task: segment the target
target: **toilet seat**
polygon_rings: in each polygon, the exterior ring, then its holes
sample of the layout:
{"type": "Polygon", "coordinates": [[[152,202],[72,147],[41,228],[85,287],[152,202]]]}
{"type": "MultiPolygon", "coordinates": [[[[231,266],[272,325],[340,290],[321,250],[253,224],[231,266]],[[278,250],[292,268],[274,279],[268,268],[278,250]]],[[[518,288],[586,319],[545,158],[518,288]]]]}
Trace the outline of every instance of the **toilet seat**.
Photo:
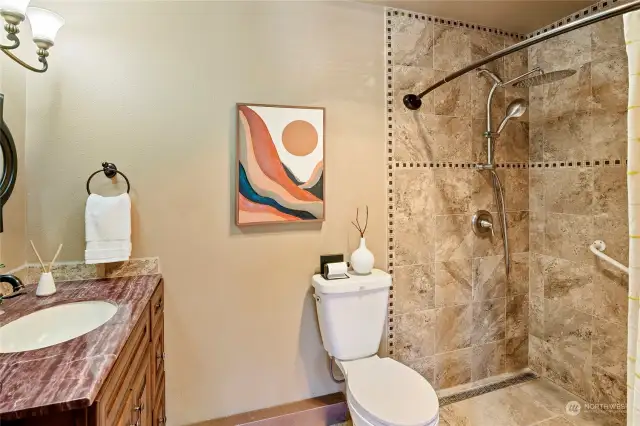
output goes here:
{"type": "Polygon", "coordinates": [[[350,362],[346,367],[347,383],[347,400],[350,406],[371,424],[377,426],[429,426],[438,424],[439,410],[438,398],[430,383],[418,373],[393,359],[374,357],[350,362]]]}

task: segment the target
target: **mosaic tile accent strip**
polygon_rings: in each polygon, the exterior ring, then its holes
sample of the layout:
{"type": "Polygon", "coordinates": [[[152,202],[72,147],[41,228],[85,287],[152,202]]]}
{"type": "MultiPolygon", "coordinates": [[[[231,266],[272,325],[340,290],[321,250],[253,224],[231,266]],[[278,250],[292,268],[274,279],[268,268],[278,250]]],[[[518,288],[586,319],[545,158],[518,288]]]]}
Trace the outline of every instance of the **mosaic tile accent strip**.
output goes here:
{"type": "Polygon", "coordinates": [[[520,375],[497,382],[451,395],[439,399],[440,407],[441,407],[481,395],[494,391],[534,380],[539,378],[534,372],[527,372],[520,375]]]}
{"type": "MultiPolygon", "coordinates": [[[[622,167],[627,165],[627,160],[614,159],[616,160],[596,160],[578,161],[574,160],[543,162],[519,163],[499,163],[495,164],[495,168],[519,169],[536,168],[570,168],[593,167],[622,167]]],[[[405,162],[391,161],[391,165],[389,169],[389,185],[392,185],[393,169],[419,168],[452,168],[475,169],[478,164],[470,163],[451,163],[405,162]]],[[[391,190],[389,193],[391,198],[391,190]]]]}
{"type": "MultiPolygon", "coordinates": [[[[152,275],[160,272],[159,258],[149,258],[131,259],[130,261],[96,265],[89,265],[82,262],[62,262],[53,266],[53,275],[56,281],[64,281],[83,280],[95,278],[111,278],[126,277],[144,275],[152,275]]],[[[37,284],[42,271],[39,264],[28,264],[22,269],[27,271],[23,274],[24,278],[25,284],[37,284]]]]}
{"type": "MultiPolygon", "coordinates": [[[[406,16],[417,19],[457,28],[461,28],[483,32],[487,32],[499,35],[511,37],[518,40],[524,40],[526,36],[518,33],[505,31],[497,28],[483,26],[478,24],[471,23],[428,15],[418,13],[394,8],[386,8],[387,13],[387,17],[396,16],[406,16]]],[[[385,31],[390,32],[390,28],[385,31]]]]}
{"type": "Polygon", "coordinates": [[[544,33],[550,30],[560,27],[585,17],[591,14],[599,12],[625,3],[623,0],[604,0],[571,14],[544,27],[530,33],[525,36],[527,39],[544,33]]]}
{"type": "MultiPolygon", "coordinates": [[[[387,135],[387,193],[388,199],[387,210],[388,214],[387,233],[388,250],[387,255],[387,270],[390,275],[394,277],[393,269],[394,265],[394,236],[393,232],[394,214],[394,205],[393,201],[394,193],[394,170],[393,163],[394,151],[393,128],[393,107],[394,103],[393,92],[393,69],[391,35],[391,16],[400,13],[404,14],[405,12],[387,8],[386,11],[387,18],[385,20],[385,33],[387,33],[387,41],[385,44],[385,48],[387,60],[386,75],[387,86],[386,91],[386,120],[388,124],[387,135]]],[[[393,320],[393,301],[394,293],[392,284],[389,295],[387,323],[387,353],[393,356],[393,331],[394,327],[393,320]]],[[[417,14],[413,14],[419,19],[417,14]]]]}

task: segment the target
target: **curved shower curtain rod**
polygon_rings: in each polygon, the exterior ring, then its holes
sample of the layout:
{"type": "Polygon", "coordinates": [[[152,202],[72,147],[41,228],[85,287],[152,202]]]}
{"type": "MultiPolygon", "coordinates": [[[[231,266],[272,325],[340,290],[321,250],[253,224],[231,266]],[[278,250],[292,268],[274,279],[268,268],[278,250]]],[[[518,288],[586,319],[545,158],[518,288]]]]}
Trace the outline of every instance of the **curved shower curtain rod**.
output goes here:
{"type": "Polygon", "coordinates": [[[640,9],[640,0],[635,0],[628,3],[597,13],[576,21],[558,27],[527,39],[494,53],[459,70],[445,77],[418,94],[408,94],[403,97],[403,103],[408,109],[417,110],[422,104],[421,98],[435,89],[479,67],[495,60],[559,35],[564,34],[606,19],[640,9]]]}

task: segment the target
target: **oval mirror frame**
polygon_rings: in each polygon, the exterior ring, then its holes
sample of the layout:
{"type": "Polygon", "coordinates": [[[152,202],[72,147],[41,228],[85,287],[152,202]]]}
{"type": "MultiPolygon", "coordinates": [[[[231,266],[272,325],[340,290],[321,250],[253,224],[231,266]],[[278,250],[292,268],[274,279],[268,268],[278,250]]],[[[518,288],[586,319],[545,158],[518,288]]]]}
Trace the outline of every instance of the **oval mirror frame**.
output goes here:
{"type": "Polygon", "coordinates": [[[14,140],[10,131],[3,119],[0,128],[0,148],[3,158],[3,163],[0,181],[0,232],[3,232],[3,221],[2,208],[10,198],[16,183],[18,168],[17,154],[14,140]]]}

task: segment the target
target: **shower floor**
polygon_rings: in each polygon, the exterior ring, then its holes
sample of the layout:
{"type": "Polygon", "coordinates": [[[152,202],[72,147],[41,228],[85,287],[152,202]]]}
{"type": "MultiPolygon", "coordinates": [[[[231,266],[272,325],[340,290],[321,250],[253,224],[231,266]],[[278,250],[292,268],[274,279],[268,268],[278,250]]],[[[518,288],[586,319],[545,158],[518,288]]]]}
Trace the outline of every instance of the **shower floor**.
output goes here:
{"type": "Polygon", "coordinates": [[[568,392],[545,379],[537,379],[528,382],[508,387],[441,407],[440,412],[440,426],[596,426],[609,426],[625,424],[624,415],[619,419],[603,412],[590,409],[582,399],[568,392]],[[577,401],[580,405],[580,412],[576,415],[569,415],[566,409],[568,402],[577,401]]]}

